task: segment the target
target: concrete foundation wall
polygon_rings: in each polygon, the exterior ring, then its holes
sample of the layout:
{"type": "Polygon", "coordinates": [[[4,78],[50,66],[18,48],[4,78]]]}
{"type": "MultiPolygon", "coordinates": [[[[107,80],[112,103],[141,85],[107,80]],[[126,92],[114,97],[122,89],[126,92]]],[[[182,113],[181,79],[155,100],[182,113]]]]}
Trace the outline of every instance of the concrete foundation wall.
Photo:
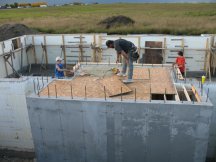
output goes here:
{"type": "Polygon", "coordinates": [[[93,162],[124,162],[154,162],[158,161],[167,162],[204,162],[206,156],[208,141],[210,121],[212,112],[212,105],[208,103],[201,105],[183,103],[169,102],[165,103],[157,101],[153,101],[150,103],[107,101],[76,100],[39,98],[35,97],[27,97],[27,103],[31,126],[35,147],[38,162],[50,162],[69,161],[80,162],[84,161],[93,162]]]}
{"type": "Polygon", "coordinates": [[[0,79],[0,134],[0,148],[5,148],[14,150],[18,150],[33,151],[34,145],[33,147],[33,142],[31,132],[28,114],[27,110],[26,99],[26,94],[27,94],[31,93],[33,88],[32,85],[32,81],[31,83],[28,79],[24,79],[23,78],[19,79],[0,79]]]}
{"type": "Polygon", "coordinates": [[[204,86],[204,87],[206,94],[209,90],[209,98],[214,106],[212,116],[209,134],[209,139],[208,148],[207,157],[212,159],[216,160],[216,99],[215,101],[216,97],[216,84],[214,83],[206,83],[204,86]]]}

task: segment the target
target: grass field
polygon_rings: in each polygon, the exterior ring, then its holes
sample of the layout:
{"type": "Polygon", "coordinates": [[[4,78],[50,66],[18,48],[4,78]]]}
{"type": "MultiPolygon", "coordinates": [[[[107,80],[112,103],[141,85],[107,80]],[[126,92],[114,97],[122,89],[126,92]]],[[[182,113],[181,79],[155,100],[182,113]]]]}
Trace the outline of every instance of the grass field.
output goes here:
{"type": "Polygon", "coordinates": [[[122,4],[104,4],[80,6],[63,6],[59,7],[37,8],[20,9],[0,10],[0,24],[11,23],[21,23],[45,33],[99,33],[103,32],[111,34],[147,33],[155,33],[181,35],[198,35],[202,33],[216,33],[216,3],[190,4],[122,4]],[[102,20],[110,16],[116,16],[118,15],[122,15],[130,17],[135,21],[135,25],[123,26],[117,26],[109,29],[97,24],[102,20]]]}

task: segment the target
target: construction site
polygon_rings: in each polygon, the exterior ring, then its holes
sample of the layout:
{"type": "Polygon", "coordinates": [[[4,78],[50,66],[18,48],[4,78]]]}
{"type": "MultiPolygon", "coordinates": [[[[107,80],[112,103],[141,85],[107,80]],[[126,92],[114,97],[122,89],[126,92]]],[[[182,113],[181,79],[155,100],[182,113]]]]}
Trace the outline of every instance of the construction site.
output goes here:
{"type": "Polygon", "coordinates": [[[43,34],[25,35],[0,42],[0,155],[1,161],[13,156],[39,162],[134,162],[154,162],[158,161],[167,162],[215,162],[216,158],[216,86],[215,82],[216,56],[216,36],[211,34],[196,36],[148,35],[143,34],[137,35],[109,35],[105,34],[43,34]],[[116,63],[116,51],[106,47],[106,40],[116,40],[121,38],[133,42],[138,49],[139,59],[133,63],[133,82],[127,84],[122,81],[128,76],[117,76],[116,73],[122,69],[122,61],[116,63]],[[56,57],[62,57],[65,69],[65,78],[59,79],[54,77],[56,57]],[[183,51],[186,62],[186,70],[183,76],[178,67],[174,66],[178,51],[183,51]]]}

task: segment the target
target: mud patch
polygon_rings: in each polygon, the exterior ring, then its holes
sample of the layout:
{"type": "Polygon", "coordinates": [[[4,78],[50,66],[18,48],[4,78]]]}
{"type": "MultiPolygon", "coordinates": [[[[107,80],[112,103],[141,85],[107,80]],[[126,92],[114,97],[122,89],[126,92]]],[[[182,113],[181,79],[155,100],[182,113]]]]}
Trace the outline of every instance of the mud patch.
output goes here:
{"type": "Polygon", "coordinates": [[[28,27],[22,24],[5,24],[1,26],[0,27],[0,41],[2,41],[16,37],[29,34],[35,34],[39,33],[38,31],[31,29],[28,27]]]}
{"type": "Polygon", "coordinates": [[[120,16],[115,16],[109,17],[99,22],[98,24],[103,26],[107,29],[117,26],[129,25],[133,25],[135,22],[134,20],[130,18],[125,16],[119,15],[120,16]]]}

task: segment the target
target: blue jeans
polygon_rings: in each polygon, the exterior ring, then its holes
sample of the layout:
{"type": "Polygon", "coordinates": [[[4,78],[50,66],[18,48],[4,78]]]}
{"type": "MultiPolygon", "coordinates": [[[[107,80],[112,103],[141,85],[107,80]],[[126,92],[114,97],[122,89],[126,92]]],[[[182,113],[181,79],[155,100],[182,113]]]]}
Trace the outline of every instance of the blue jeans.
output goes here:
{"type": "Polygon", "coordinates": [[[128,74],[128,79],[132,79],[133,75],[133,62],[132,57],[133,51],[131,51],[133,50],[129,51],[128,56],[129,59],[128,64],[126,62],[126,60],[123,56],[123,62],[122,73],[126,73],[127,69],[127,66],[129,67],[128,74]]]}

